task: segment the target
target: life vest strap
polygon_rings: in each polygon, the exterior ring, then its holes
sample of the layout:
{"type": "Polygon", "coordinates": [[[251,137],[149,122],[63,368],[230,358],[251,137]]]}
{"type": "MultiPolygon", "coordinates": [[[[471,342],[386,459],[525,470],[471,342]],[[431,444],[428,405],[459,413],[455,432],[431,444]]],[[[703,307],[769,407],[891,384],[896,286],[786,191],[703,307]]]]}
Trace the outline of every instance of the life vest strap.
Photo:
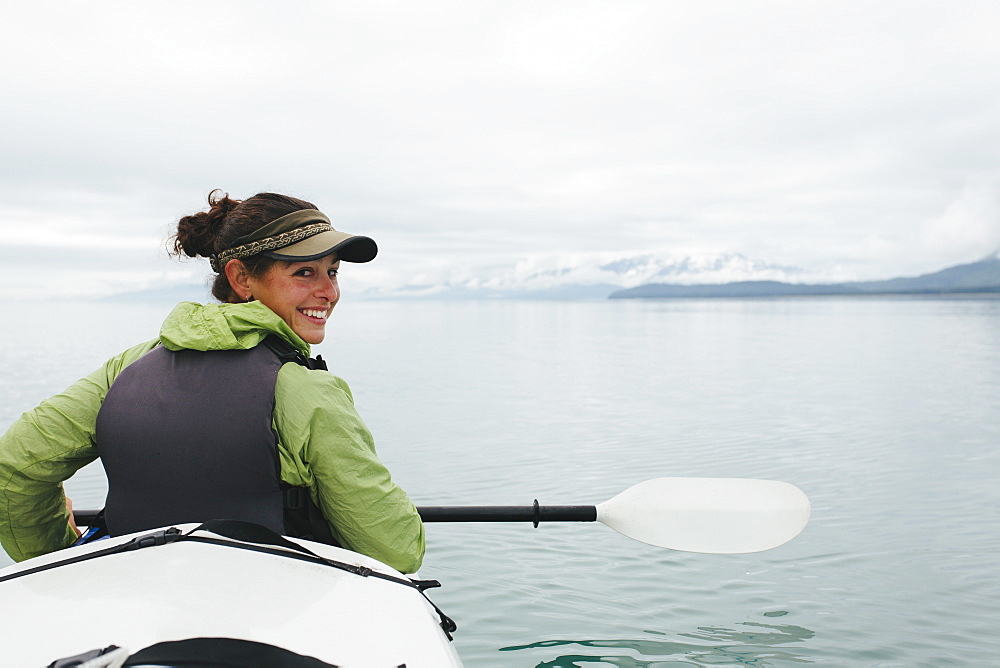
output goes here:
{"type": "Polygon", "coordinates": [[[275,353],[283,363],[293,362],[312,370],[329,370],[325,361],[320,354],[315,358],[307,358],[296,348],[282,338],[274,334],[270,334],[264,339],[263,344],[275,353]]]}

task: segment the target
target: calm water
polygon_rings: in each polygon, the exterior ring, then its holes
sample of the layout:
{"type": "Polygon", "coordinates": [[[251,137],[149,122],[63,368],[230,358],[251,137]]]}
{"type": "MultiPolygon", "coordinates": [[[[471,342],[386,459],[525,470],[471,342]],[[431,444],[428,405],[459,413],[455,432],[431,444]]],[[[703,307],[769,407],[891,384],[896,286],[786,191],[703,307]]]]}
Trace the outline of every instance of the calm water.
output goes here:
{"type": "MultiPolygon", "coordinates": [[[[320,352],[351,383],[360,411],[374,432],[383,459],[418,504],[598,504],[643,479],[665,476],[748,477],[786,480],[801,487],[813,501],[813,518],[802,536],[781,548],[755,555],[723,556],[672,552],[640,544],[599,525],[428,525],[429,549],[422,575],[445,583],[432,598],[458,622],[457,645],[469,666],[887,666],[1000,665],[1000,300],[868,299],[828,298],[754,301],[342,303],[320,352]]],[[[0,336],[0,423],[4,424],[130,344],[153,337],[169,305],[70,304],[54,309],[8,303],[0,336]]],[[[100,469],[87,468],[67,485],[78,507],[98,506],[104,495],[100,469]]]]}

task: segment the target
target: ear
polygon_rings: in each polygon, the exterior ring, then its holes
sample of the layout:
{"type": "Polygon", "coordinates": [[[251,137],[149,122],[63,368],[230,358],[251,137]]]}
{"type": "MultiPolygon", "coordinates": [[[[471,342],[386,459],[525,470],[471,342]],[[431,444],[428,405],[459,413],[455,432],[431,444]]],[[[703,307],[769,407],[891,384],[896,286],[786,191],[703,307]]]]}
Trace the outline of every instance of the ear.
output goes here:
{"type": "Polygon", "coordinates": [[[233,291],[238,299],[243,300],[247,300],[252,294],[252,290],[250,284],[251,277],[244,264],[239,259],[233,259],[228,261],[224,268],[225,274],[233,291]]]}

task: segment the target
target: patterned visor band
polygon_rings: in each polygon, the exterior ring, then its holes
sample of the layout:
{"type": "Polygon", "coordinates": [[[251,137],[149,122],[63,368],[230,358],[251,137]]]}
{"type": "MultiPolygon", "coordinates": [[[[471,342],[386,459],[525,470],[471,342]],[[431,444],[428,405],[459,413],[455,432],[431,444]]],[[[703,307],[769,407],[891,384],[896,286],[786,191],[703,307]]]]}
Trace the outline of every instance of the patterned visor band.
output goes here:
{"type": "MultiPolygon", "coordinates": [[[[256,240],[247,242],[224,251],[209,258],[213,270],[220,274],[229,260],[249,257],[267,251],[281,249],[324,232],[333,231],[332,225],[328,222],[317,222],[282,232],[256,240]]],[[[315,219],[318,212],[310,211],[311,218],[315,219]]],[[[277,223],[284,220],[288,215],[273,222],[277,223]]]]}

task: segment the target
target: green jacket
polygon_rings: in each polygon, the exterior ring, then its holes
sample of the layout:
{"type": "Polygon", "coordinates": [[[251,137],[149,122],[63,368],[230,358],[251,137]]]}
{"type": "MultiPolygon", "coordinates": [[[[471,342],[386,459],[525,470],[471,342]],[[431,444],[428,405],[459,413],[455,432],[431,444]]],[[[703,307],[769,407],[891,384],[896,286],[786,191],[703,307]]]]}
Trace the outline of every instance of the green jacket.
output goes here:
{"type": "MultiPolygon", "coordinates": [[[[308,355],[310,347],[278,316],[257,301],[245,304],[179,304],[164,321],[159,339],[135,346],[108,361],[99,369],[20,417],[0,439],[0,544],[17,562],[69,546],[76,538],[69,525],[62,483],[80,468],[96,459],[95,419],[108,390],[121,370],[160,343],[172,350],[224,350],[253,348],[273,331],[308,355]]],[[[423,525],[414,505],[378,459],[371,434],[355,410],[350,390],[344,381],[330,373],[287,362],[278,373],[272,422],[279,439],[277,445],[282,480],[290,485],[307,486],[343,546],[379,560],[403,572],[412,573],[420,567],[425,548],[423,525]]]]}

